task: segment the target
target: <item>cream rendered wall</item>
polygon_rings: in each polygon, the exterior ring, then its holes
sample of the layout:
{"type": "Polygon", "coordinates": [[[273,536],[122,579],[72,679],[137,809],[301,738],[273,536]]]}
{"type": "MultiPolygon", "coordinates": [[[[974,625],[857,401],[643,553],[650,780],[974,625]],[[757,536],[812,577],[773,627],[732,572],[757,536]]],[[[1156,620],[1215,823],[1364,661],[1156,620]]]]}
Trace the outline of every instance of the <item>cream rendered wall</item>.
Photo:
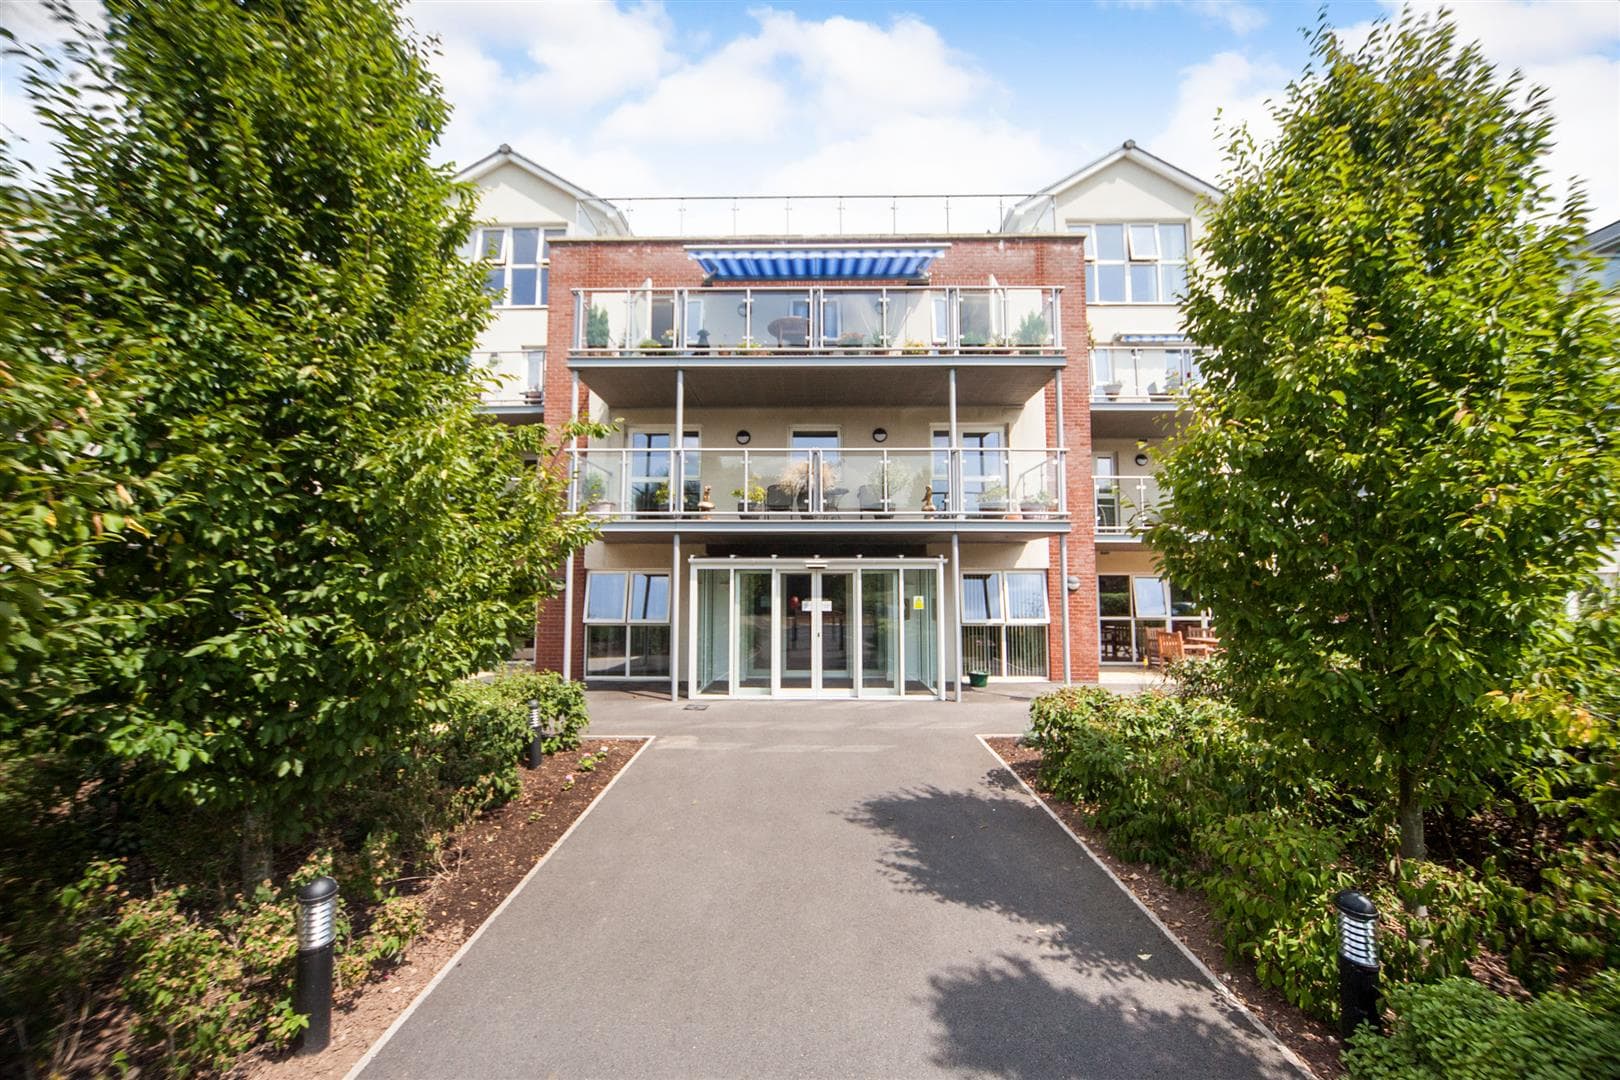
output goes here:
{"type": "MultiPolygon", "coordinates": [[[[1056,204],[1057,227],[1062,231],[1070,221],[1080,223],[1128,221],[1189,222],[1189,250],[1196,252],[1204,234],[1199,213],[1200,195],[1127,158],[1121,158],[1057,195],[1056,204]]],[[[1179,307],[1174,304],[1119,304],[1089,303],[1087,309],[1094,341],[1101,346],[1118,334],[1179,334],[1182,325],[1179,307]]]]}
{"type": "MultiPolygon", "coordinates": [[[[571,234],[576,232],[577,199],[559,188],[544,181],[519,165],[507,162],[476,181],[479,192],[477,216],[482,223],[502,225],[534,225],[550,228],[568,228],[571,234]]],[[[547,307],[500,309],[480,337],[478,349],[500,351],[545,348],[547,341],[547,307]]]]}

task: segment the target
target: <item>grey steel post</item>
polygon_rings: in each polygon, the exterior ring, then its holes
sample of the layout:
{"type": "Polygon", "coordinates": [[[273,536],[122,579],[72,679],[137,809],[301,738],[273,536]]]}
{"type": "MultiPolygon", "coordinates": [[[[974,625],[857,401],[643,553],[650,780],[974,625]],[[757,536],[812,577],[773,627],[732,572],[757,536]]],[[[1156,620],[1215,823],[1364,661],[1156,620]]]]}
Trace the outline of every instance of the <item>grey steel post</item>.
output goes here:
{"type": "MultiPolygon", "coordinates": [[[[1072,648],[1070,613],[1068,532],[1060,536],[1060,587],[1063,652],[1063,679],[1066,686],[1072,684],[1071,656],[1072,648]]],[[[1065,448],[1063,384],[1063,368],[1054,368],[1056,447],[1058,451],[1058,473],[1060,506],[1067,507],[1067,460],[1062,452],[1065,448]]]]}
{"type": "Polygon", "coordinates": [[[308,1024],[299,1037],[296,1053],[302,1055],[318,1053],[329,1045],[334,964],[334,930],[338,885],[332,877],[322,876],[300,888],[296,894],[298,903],[296,973],[294,1012],[308,1017],[308,1024]]]}
{"type": "Polygon", "coordinates": [[[956,672],[956,699],[959,703],[964,700],[963,682],[965,677],[962,638],[962,605],[959,533],[953,530],[951,538],[951,552],[953,604],[954,618],[952,629],[954,640],[954,657],[956,672]]]}
{"type": "Polygon", "coordinates": [[[681,535],[677,530],[672,537],[672,561],[669,590],[670,646],[670,697],[672,702],[679,700],[679,675],[680,627],[681,535]]]}

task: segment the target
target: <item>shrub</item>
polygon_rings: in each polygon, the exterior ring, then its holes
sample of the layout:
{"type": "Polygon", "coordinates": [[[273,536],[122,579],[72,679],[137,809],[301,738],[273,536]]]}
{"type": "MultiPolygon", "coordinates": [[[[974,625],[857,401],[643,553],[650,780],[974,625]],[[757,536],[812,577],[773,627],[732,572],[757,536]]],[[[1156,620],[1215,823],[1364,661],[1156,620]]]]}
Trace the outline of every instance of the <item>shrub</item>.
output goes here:
{"type": "Polygon", "coordinates": [[[1043,746],[1042,782],[1059,797],[1091,804],[1097,825],[1109,832],[1109,847],[1122,857],[1143,860],[1175,870],[1183,869],[1192,854],[1192,831],[1211,820],[1278,802],[1282,797],[1280,759],[1228,705],[1206,699],[1182,699],[1156,693],[1125,697],[1088,687],[1044,696],[1032,706],[1033,740],[1043,746]]]}
{"type": "Polygon", "coordinates": [[[520,709],[526,726],[530,699],[537,701],[549,736],[544,743],[546,753],[577,749],[589,723],[584,684],[566,679],[558,673],[525,671],[506,674],[487,684],[490,694],[507,708],[520,709]]]}
{"type": "Polygon", "coordinates": [[[1264,811],[1223,818],[1198,831],[1197,845],[1211,868],[1198,879],[1223,927],[1224,943],[1229,953],[1253,961],[1261,983],[1279,989],[1292,1004],[1323,1018],[1334,1016],[1337,1008],[1336,926],[1331,897],[1352,883],[1352,877],[1340,864],[1346,845],[1341,833],[1301,820],[1296,812],[1264,811]]]}
{"type": "Polygon", "coordinates": [[[1163,678],[1175,696],[1183,698],[1205,698],[1225,701],[1229,697],[1229,673],[1225,661],[1217,655],[1206,658],[1184,658],[1166,663],[1163,669],[1163,678]]]}
{"type": "Polygon", "coordinates": [[[1384,979],[1395,982],[1432,982],[1441,978],[1467,974],[1468,964],[1484,946],[1497,943],[1496,914],[1498,908],[1486,883],[1466,869],[1452,868],[1428,861],[1406,860],[1399,864],[1398,875],[1382,882],[1372,890],[1372,899],[1380,914],[1379,950],[1384,979]]]}
{"type": "Polygon", "coordinates": [[[1521,1077],[1536,1080],[1613,1077],[1620,1059],[1620,972],[1603,972],[1576,990],[1555,991],[1525,1004],[1507,999],[1468,978],[1450,978],[1433,984],[1390,987],[1386,1003],[1396,1018],[1387,1038],[1365,1028],[1352,1038],[1344,1060],[1351,1076],[1361,1080],[1480,1080],[1521,1077]]]}

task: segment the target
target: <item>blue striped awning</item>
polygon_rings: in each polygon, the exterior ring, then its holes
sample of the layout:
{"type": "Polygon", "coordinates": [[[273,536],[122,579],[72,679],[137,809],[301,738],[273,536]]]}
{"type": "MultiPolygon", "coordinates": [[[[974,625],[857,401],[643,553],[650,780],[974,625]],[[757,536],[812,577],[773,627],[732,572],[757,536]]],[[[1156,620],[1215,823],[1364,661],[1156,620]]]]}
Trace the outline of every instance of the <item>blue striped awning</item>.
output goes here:
{"type": "Polygon", "coordinates": [[[888,245],[829,246],[821,245],[742,246],[689,246],[686,250],[710,278],[720,280],[891,279],[913,279],[923,276],[948,245],[940,244],[892,244],[888,245]]]}

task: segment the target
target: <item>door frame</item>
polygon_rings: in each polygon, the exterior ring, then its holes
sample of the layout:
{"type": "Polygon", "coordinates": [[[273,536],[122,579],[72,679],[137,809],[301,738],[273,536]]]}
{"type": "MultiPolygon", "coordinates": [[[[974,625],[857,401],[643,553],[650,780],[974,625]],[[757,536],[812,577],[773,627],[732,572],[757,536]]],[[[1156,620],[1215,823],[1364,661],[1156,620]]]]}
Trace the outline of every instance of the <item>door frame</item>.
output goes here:
{"type": "MultiPolygon", "coordinates": [[[[739,693],[740,643],[737,571],[772,571],[770,633],[772,665],[769,698],[855,699],[946,698],[947,679],[944,664],[946,650],[945,558],[941,556],[920,558],[721,558],[690,556],[688,560],[687,605],[687,698],[761,698],[767,695],[739,693]],[[813,644],[811,689],[782,688],[782,577],[784,573],[811,573],[813,599],[821,599],[821,571],[850,573],[846,620],[852,687],[848,692],[816,690],[821,660],[819,639],[813,644]],[[861,593],[861,569],[900,570],[897,586],[901,610],[894,622],[899,694],[864,687],[861,593]],[[905,636],[905,570],[931,570],[934,576],[936,684],[931,695],[906,692],[905,636]],[[700,571],[729,571],[727,618],[727,689],[725,693],[700,693],[697,668],[700,600],[698,591],[700,571]]],[[[815,611],[811,626],[820,628],[821,612],[815,611]]]]}

